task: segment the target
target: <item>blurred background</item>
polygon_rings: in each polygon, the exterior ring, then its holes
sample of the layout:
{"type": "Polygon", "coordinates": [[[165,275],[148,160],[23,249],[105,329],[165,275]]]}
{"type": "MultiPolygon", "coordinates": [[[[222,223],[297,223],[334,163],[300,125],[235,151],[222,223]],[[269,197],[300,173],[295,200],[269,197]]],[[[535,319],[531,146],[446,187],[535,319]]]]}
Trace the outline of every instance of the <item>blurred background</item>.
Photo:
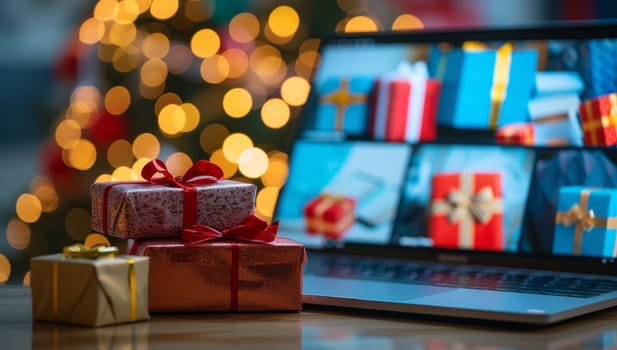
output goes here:
{"type": "Polygon", "coordinates": [[[287,175],[287,154],[293,128],[309,92],[311,71],[319,61],[319,40],[333,32],[387,31],[432,28],[507,26],[553,21],[617,18],[617,4],[610,0],[531,0],[505,1],[477,0],[298,0],[294,1],[204,0],[111,0],[89,1],[56,0],[21,0],[0,3],[0,156],[2,189],[0,199],[0,284],[29,284],[28,262],[31,256],[59,252],[63,246],[77,242],[91,244],[107,240],[91,231],[89,185],[96,181],[139,179],[140,168],[150,159],[161,158],[175,175],[182,174],[195,160],[208,159],[223,167],[226,178],[255,183],[258,187],[256,214],[270,220],[279,190],[287,175]]]}

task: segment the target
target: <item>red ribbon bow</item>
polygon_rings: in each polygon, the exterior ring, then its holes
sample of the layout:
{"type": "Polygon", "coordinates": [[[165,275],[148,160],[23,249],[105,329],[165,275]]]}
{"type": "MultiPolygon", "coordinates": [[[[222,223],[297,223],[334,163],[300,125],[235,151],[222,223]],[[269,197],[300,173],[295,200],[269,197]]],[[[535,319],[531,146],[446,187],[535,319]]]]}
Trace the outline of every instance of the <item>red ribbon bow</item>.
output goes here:
{"type": "Polygon", "coordinates": [[[189,184],[202,184],[215,182],[223,177],[223,172],[221,168],[215,164],[205,160],[199,160],[191,166],[183,176],[174,177],[168,170],[164,162],[158,159],[154,159],[147,163],[143,168],[141,173],[142,177],[152,184],[167,185],[172,185],[183,188],[187,188],[189,184]],[[158,173],[162,174],[163,176],[156,177],[154,176],[158,173]]]}
{"type": "Polygon", "coordinates": [[[196,223],[197,218],[197,190],[192,186],[202,184],[213,183],[222,178],[224,174],[221,168],[215,164],[205,160],[199,160],[190,167],[183,176],[174,177],[167,168],[164,162],[158,159],[155,159],[148,162],[142,169],[141,175],[147,182],[140,181],[128,182],[116,182],[111,184],[104,189],[103,196],[103,229],[104,233],[108,233],[108,213],[107,202],[109,194],[112,188],[118,185],[135,184],[148,184],[172,186],[182,188],[183,192],[183,227],[190,227],[196,223]],[[163,176],[154,176],[159,173],[163,176]]]}
{"type": "Polygon", "coordinates": [[[228,229],[220,231],[208,226],[200,225],[194,225],[190,228],[185,228],[181,234],[181,239],[190,244],[198,244],[217,239],[223,239],[244,241],[257,242],[272,242],[276,237],[278,229],[278,221],[269,226],[267,222],[254,215],[249,215],[239,224],[228,229]]]}

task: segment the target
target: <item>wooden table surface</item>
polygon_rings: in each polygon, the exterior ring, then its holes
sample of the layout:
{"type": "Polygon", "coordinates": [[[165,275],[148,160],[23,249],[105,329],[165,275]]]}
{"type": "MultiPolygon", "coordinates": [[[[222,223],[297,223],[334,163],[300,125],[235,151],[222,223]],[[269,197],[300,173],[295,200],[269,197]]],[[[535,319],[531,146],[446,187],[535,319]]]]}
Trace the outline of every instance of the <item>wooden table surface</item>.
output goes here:
{"type": "Polygon", "coordinates": [[[29,288],[3,285],[0,289],[0,349],[169,349],[173,350],[214,348],[219,349],[374,349],[379,350],[404,349],[617,349],[617,309],[607,311],[548,327],[534,328],[500,324],[474,323],[464,320],[420,318],[411,316],[387,315],[349,310],[325,310],[309,308],[297,313],[186,314],[153,314],[150,321],[95,328],[90,328],[32,321],[30,294],[29,288]]]}

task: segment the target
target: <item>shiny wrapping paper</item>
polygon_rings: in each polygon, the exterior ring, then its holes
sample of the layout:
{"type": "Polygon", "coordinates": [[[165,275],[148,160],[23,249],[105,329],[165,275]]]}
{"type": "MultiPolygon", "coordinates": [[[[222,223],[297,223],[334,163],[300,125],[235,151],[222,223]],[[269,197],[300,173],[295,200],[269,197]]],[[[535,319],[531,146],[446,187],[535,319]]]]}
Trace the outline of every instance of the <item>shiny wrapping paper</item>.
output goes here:
{"type": "Polygon", "coordinates": [[[429,223],[429,233],[435,247],[503,251],[504,244],[503,233],[504,229],[503,218],[503,208],[501,184],[501,175],[497,173],[439,173],[434,175],[432,183],[430,216],[429,223]]]}
{"type": "Polygon", "coordinates": [[[236,225],[253,212],[255,203],[256,185],[227,180],[220,180],[214,183],[191,186],[197,191],[196,203],[190,205],[184,202],[184,188],[146,183],[118,183],[110,182],[96,183],[91,186],[92,210],[92,228],[96,231],[126,239],[131,238],[145,238],[178,237],[184,227],[194,224],[201,224],[220,230],[236,225]],[[191,210],[195,221],[187,224],[185,216],[191,210]]]}
{"type": "Polygon", "coordinates": [[[148,304],[148,283],[149,263],[147,257],[121,255],[111,258],[88,259],[84,258],[68,258],[63,254],[44,255],[30,260],[33,319],[90,326],[100,326],[149,319],[148,304]]]}
{"type": "Polygon", "coordinates": [[[187,244],[180,240],[167,239],[132,242],[131,251],[149,257],[151,265],[149,307],[150,312],[193,312],[216,311],[296,311],[302,308],[302,269],[306,258],[303,245],[285,238],[277,237],[273,242],[266,243],[215,241],[193,245],[187,244]]]}

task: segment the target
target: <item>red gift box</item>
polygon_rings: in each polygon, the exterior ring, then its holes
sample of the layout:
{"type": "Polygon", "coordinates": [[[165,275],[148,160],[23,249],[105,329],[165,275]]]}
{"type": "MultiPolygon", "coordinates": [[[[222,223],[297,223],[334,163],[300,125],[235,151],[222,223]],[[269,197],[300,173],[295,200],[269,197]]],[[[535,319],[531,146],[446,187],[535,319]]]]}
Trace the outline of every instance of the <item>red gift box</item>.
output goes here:
{"type": "Polygon", "coordinates": [[[227,180],[219,180],[223,173],[217,166],[206,161],[198,161],[182,178],[175,178],[170,175],[162,162],[155,160],[146,165],[142,174],[147,181],[94,183],[91,187],[92,211],[92,228],[96,231],[126,239],[135,238],[179,237],[183,228],[196,224],[206,225],[221,230],[238,224],[254,211],[256,185],[227,180]],[[157,173],[162,173],[164,177],[153,177],[157,173]]]}
{"type": "Polygon", "coordinates": [[[314,234],[322,234],[327,237],[336,239],[341,238],[346,231],[352,226],[355,220],[355,200],[351,198],[324,193],[311,200],[305,205],[303,210],[305,219],[306,228],[307,232],[314,234]]]}
{"type": "Polygon", "coordinates": [[[495,138],[497,143],[501,144],[524,145],[533,145],[534,141],[534,123],[511,123],[498,128],[495,133],[495,138]]]}
{"type": "Polygon", "coordinates": [[[613,93],[584,101],[579,108],[579,112],[584,138],[585,145],[592,146],[609,146],[617,144],[617,93],[613,93]]]}
{"type": "Polygon", "coordinates": [[[423,62],[418,62],[422,65],[410,68],[400,67],[394,76],[386,76],[376,80],[370,102],[370,135],[376,139],[398,142],[409,141],[413,142],[434,140],[436,136],[436,116],[438,100],[441,89],[441,83],[437,80],[428,78],[422,74],[423,62]]]}
{"type": "Polygon", "coordinates": [[[429,233],[435,247],[489,250],[503,250],[504,246],[503,237],[503,210],[501,186],[501,175],[497,173],[442,173],[434,175],[432,183],[430,217],[429,222],[429,233]]]}
{"type": "Polygon", "coordinates": [[[302,307],[302,270],[306,258],[303,244],[277,236],[273,241],[266,243],[233,240],[227,241],[215,240],[198,244],[189,244],[179,239],[166,239],[135,241],[130,242],[131,253],[150,257],[149,296],[149,311],[154,312],[196,312],[219,311],[299,311],[302,307]]]}

